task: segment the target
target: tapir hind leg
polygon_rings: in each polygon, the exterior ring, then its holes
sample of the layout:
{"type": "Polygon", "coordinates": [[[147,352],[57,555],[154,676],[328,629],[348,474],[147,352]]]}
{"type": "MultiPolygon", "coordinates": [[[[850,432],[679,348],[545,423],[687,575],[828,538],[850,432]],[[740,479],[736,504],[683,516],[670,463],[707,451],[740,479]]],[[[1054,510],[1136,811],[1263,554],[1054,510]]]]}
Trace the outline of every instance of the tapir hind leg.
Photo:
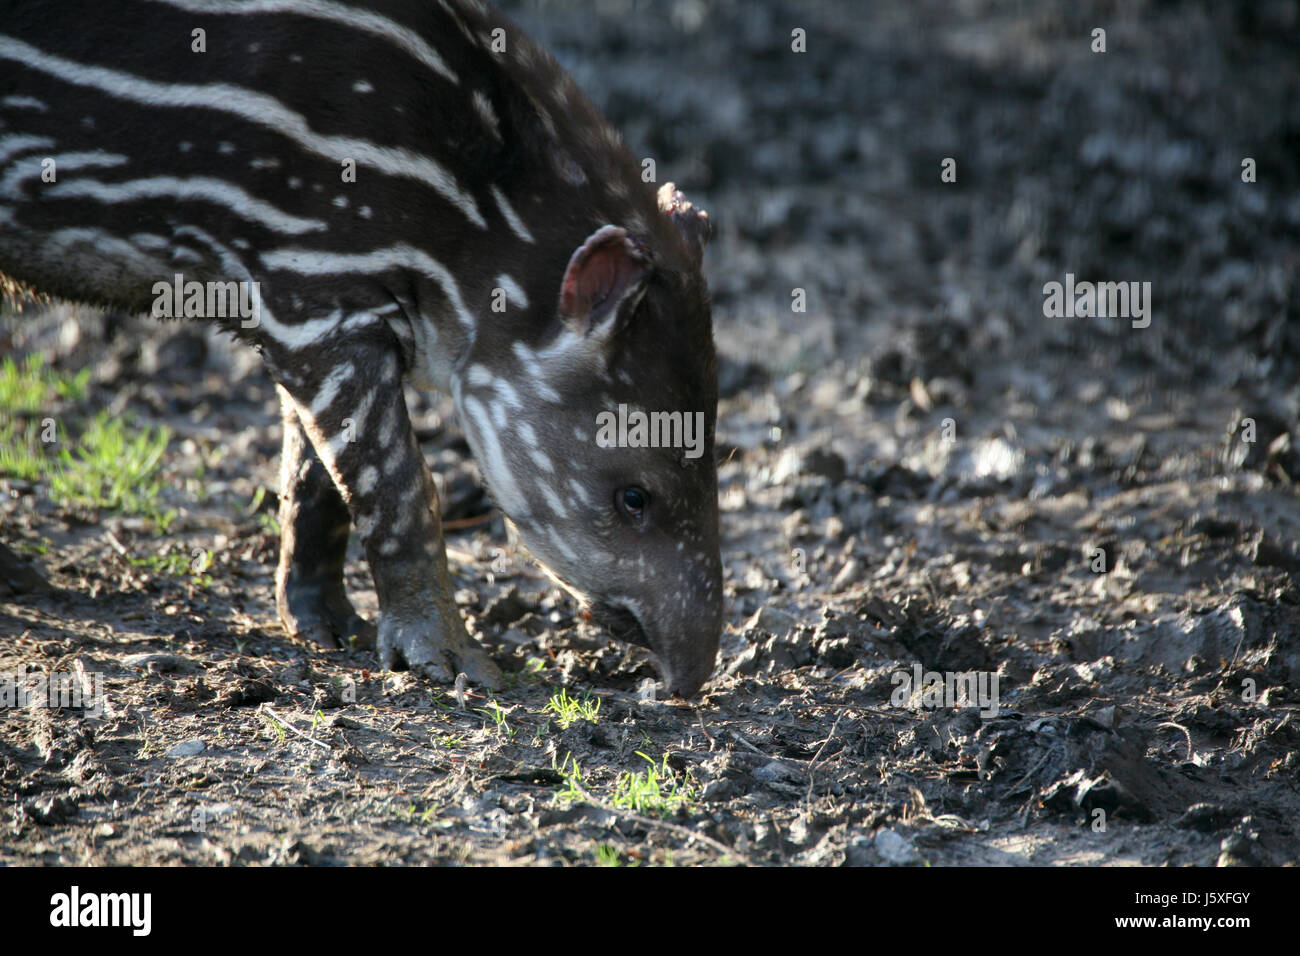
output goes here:
{"type": "Polygon", "coordinates": [[[281,466],[279,522],[281,527],[281,547],[276,579],[277,612],[287,632],[327,647],[338,647],[354,639],[362,646],[373,647],[376,628],[358,615],[346,595],[343,574],[351,522],[349,511],[327,471],[302,428],[292,398],[281,387],[280,392],[284,433],[281,466]]]}

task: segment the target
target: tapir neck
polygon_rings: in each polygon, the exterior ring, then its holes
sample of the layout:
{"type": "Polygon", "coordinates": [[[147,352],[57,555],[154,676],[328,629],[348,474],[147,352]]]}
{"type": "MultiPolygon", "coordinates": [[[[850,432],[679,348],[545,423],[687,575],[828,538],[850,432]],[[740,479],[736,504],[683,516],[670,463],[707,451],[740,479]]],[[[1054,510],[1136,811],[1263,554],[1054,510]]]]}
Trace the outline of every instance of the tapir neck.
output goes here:
{"type": "Polygon", "coordinates": [[[492,369],[516,341],[535,349],[553,324],[562,276],[571,251],[599,226],[610,222],[647,237],[663,226],[656,209],[653,184],[642,181],[640,164],[565,71],[504,17],[489,8],[458,2],[430,11],[424,41],[436,49],[437,32],[447,30],[449,15],[458,31],[475,40],[454,65],[459,82],[432,90],[426,112],[451,119],[438,161],[447,168],[478,210],[439,224],[425,240],[431,255],[412,260],[411,288],[390,290],[403,309],[389,320],[408,347],[412,379],[418,385],[449,391],[452,377],[477,360],[492,369]]]}

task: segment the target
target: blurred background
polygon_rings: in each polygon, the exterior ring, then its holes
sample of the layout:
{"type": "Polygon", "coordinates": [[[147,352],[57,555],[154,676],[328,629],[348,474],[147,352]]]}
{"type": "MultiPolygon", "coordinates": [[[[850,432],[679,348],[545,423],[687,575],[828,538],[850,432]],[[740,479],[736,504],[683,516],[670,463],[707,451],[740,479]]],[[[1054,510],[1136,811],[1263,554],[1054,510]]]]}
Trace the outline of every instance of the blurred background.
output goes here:
{"type": "MultiPolygon", "coordinates": [[[[1300,348],[1300,258],[1300,4],[1293,2],[1107,2],[772,0],[525,0],[500,4],[551,48],[622,130],[635,153],[656,158],[660,173],[709,209],[717,230],[708,265],[727,389],[782,370],[837,372],[857,379],[858,399],[912,399],[944,406],[965,426],[984,413],[1061,431],[1081,442],[1099,424],[1157,412],[1177,414],[1148,437],[1148,447],[1166,437],[1189,452],[1210,443],[1248,411],[1261,430],[1252,461],[1297,421],[1300,348]],[[1117,319],[1045,319],[1042,286],[1070,272],[1083,281],[1150,281],[1154,309],[1148,329],[1117,319]],[[1189,395],[1197,424],[1215,435],[1178,433],[1189,395]],[[791,313],[793,288],[807,290],[807,313],[791,313]],[[791,52],[791,30],[806,30],[807,53],[791,52]],[[956,160],[956,183],[941,183],[941,161],[956,160]],[[1245,158],[1255,160],[1255,183],[1241,181],[1245,158]],[[1092,52],[1096,28],[1105,30],[1105,53],[1092,52]]],[[[905,453],[882,434],[881,455],[905,453]]],[[[1294,455],[1283,470],[1296,477],[1294,455]]]]}

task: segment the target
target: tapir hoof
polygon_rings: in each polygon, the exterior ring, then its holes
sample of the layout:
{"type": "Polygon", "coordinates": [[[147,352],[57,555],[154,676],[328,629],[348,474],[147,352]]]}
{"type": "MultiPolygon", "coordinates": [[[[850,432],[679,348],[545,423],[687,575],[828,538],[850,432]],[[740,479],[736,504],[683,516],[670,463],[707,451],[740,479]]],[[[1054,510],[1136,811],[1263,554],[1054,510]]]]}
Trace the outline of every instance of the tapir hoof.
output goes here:
{"type": "Polygon", "coordinates": [[[501,686],[502,676],[499,669],[486,652],[469,637],[457,614],[454,625],[440,626],[438,615],[414,621],[400,621],[393,615],[381,614],[377,647],[381,665],[392,670],[407,669],[437,683],[452,683],[458,673],[465,673],[469,681],[477,685],[493,688],[501,686]]]}
{"type": "Polygon", "coordinates": [[[354,647],[365,649],[374,648],[376,643],[376,627],[357,614],[351,603],[340,590],[317,585],[297,585],[277,590],[277,611],[282,624],[290,635],[327,648],[354,647]]]}

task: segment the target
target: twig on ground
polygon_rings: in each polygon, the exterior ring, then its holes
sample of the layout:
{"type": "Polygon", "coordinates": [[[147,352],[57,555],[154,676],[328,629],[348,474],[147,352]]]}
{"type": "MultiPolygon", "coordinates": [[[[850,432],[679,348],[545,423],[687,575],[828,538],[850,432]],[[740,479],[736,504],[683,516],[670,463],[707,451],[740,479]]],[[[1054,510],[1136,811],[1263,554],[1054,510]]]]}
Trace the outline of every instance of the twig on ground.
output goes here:
{"type": "Polygon", "coordinates": [[[259,707],[259,712],[265,713],[279,724],[295,734],[312,743],[329,751],[334,750],[331,745],[311,736],[295,727],[282,718],[266,703],[262,703],[259,707]]]}
{"type": "Polygon", "coordinates": [[[1187,754],[1184,760],[1191,760],[1194,750],[1188,729],[1183,725],[1172,722],[1163,722],[1157,725],[1158,729],[1167,727],[1176,729],[1182,731],[1187,749],[1187,754]]]}
{"type": "Polygon", "coordinates": [[[806,801],[811,804],[814,786],[814,776],[813,771],[826,746],[835,735],[839,723],[844,713],[843,711],[837,716],[830,732],[826,739],[822,743],[813,757],[808,768],[808,787],[806,801]]]}
{"type": "Polygon", "coordinates": [[[729,732],[736,741],[754,753],[768,759],[773,759],[770,755],[766,753],[740,735],[736,730],[732,729],[729,732]]]}

